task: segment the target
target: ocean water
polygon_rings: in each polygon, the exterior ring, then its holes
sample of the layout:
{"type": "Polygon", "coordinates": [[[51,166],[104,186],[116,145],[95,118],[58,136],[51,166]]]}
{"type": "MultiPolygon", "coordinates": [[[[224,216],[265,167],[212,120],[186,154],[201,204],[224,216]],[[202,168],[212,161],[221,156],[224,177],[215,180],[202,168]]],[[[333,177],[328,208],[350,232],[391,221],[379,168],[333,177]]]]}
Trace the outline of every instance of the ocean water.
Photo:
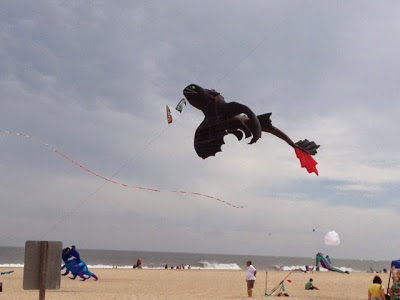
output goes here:
{"type": "MultiPolygon", "coordinates": [[[[78,249],[82,259],[89,267],[96,268],[113,268],[114,265],[120,268],[131,268],[136,263],[137,259],[141,259],[143,268],[154,269],[163,269],[167,263],[168,268],[184,265],[186,268],[189,264],[193,269],[216,269],[237,270],[246,269],[245,262],[250,259],[256,268],[261,270],[270,269],[276,269],[281,266],[285,270],[305,269],[306,265],[311,266],[315,266],[315,258],[311,257],[290,257],[268,256],[240,255],[218,254],[185,253],[134,251],[98,250],[78,249]]],[[[372,269],[377,270],[390,269],[390,261],[354,260],[356,259],[336,259],[332,257],[332,265],[345,271],[356,272],[366,272],[372,269]]],[[[24,247],[0,247],[0,268],[23,267],[24,259],[24,247]]]]}

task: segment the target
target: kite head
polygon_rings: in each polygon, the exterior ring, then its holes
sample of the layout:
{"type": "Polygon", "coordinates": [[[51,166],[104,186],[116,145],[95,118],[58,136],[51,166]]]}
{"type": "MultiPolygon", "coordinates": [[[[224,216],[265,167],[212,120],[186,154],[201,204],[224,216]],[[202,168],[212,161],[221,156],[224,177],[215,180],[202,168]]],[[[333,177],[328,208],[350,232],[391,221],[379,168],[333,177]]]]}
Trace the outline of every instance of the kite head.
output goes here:
{"type": "Polygon", "coordinates": [[[183,94],[190,104],[200,110],[204,110],[208,105],[210,102],[215,100],[215,97],[220,95],[221,94],[215,91],[216,90],[211,90],[205,89],[195,84],[190,84],[183,90],[183,94]]]}

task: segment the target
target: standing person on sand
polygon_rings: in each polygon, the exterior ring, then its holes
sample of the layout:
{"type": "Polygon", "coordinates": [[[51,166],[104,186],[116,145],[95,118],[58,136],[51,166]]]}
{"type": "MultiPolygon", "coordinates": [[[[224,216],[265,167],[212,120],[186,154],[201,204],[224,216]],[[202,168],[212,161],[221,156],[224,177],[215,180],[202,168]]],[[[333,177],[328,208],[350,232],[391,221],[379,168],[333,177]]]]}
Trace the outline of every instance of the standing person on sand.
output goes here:
{"type": "Polygon", "coordinates": [[[246,264],[247,268],[246,275],[247,289],[248,297],[252,297],[252,289],[253,289],[256,278],[256,270],[252,264],[252,262],[251,261],[247,261],[246,264]]]}
{"type": "Polygon", "coordinates": [[[373,282],[370,286],[368,290],[368,300],[385,300],[384,288],[382,285],[382,281],[380,277],[378,276],[376,276],[373,278],[373,282]]]}

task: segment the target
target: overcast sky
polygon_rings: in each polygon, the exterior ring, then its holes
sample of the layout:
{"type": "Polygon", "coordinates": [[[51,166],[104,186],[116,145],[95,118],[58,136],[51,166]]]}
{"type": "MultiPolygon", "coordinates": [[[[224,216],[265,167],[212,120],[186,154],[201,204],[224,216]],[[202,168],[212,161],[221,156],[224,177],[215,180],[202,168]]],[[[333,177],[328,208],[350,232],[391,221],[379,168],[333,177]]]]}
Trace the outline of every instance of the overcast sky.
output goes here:
{"type": "Polygon", "coordinates": [[[9,1],[0,2],[0,129],[33,135],[30,139],[0,132],[0,246],[23,246],[26,240],[58,240],[84,248],[299,256],[312,257],[319,251],[341,258],[399,259],[400,131],[398,121],[400,109],[400,1],[227,1],[122,1],[9,1]],[[272,123],[296,141],[306,138],[321,145],[317,156],[319,177],[302,169],[292,148],[274,136],[265,133],[256,144],[250,145],[231,136],[226,137],[222,152],[205,160],[198,157],[193,147],[194,132],[203,118],[202,112],[188,105],[180,115],[174,108],[182,96],[182,89],[191,83],[218,90],[227,100],[244,103],[257,114],[272,112],[272,123]],[[156,193],[123,187],[121,183],[167,190],[182,190],[207,194],[244,207],[237,209],[211,199],[167,192],[156,193]],[[116,186],[90,174],[55,153],[53,146],[91,170],[120,183],[116,186]],[[324,246],[323,237],[330,230],[338,231],[341,241],[340,247],[324,246]],[[169,126],[166,121],[165,105],[171,106],[174,122],[169,126]]]}

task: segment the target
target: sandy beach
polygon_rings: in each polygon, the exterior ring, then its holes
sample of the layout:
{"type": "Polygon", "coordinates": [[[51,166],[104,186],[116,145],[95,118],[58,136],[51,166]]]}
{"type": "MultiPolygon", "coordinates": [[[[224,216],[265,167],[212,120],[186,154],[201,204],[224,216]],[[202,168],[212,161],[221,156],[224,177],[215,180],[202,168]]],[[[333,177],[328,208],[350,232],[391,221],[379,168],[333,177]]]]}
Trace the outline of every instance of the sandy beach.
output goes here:
{"type": "MultiPolygon", "coordinates": [[[[117,299],[121,300],[130,299],[243,299],[247,298],[244,270],[192,270],[116,269],[92,269],[99,277],[98,281],[90,280],[83,282],[77,279],[73,281],[65,277],[61,277],[61,288],[57,290],[46,290],[46,299],[62,300],[66,299],[84,300],[117,299]]],[[[286,291],[292,299],[367,299],[367,290],[375,275],[381,276],[385,289],[388,281],[388,274],[358,273],[344,274],[329,272],[312,272],[306,273],[294,272],[288,277],[292,282],[285,282],[286,291]],[[320,291],[304,291],[304,285],[309,278],[313,278],[315,286],[319,287],[320,291]]],[[[0,295],[0,299],[10,299],[27,300],[38,299],[38,291],[26,291],[22,290],[23,268],[14,268],[14,273],[0,276],[0,282],[3,282],[3,291],[0,295]]],[[[257,270],[257,279],[253,293],[253,299],[272,298],[265,295],[266,270],[257,270]]],[[[268,291],[278,284],[289,272],[268,270],[268,291]]]]}

